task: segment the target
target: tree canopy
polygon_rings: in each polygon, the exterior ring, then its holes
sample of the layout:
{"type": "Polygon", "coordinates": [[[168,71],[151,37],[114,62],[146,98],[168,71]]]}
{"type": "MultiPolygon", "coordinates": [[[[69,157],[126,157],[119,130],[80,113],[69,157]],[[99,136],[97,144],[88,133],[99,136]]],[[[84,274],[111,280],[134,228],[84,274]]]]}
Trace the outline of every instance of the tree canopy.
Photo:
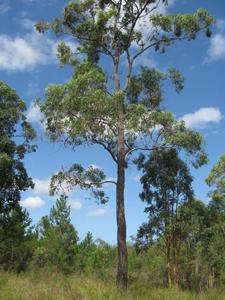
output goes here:
{"type": "Polygon", "coordinates": [[[25,154],[36,150],[36,147],[30,143],[35,137],[35,132],[26,118],[25,112],[26,108],[25,104],[16,93],[16,92],[5,83],[0,80],[0,214],[7,207],[10,209],[18,204],[20,197],[20,192],[34,186],[32,180],[28,175],[24,166],[23,161],[25,154]]]}
{"type": "MultiPolygon", "coordinates": [[[[168,5],[168,1],[145,0],[131,1],[121,1],[85,0],[81,1],[71,1],[65,5],[61,18],[55,17],[52,22],[44,21],[36,24],[36,29],[42,33],[51,30],[58,36],[70,36],[76,44],[76,50],[72,51],[68,44],[61,42],[58,46],[58,55],[61,67],[66,64],[72,65],[74,71],[72,79],[64,85],[54,84],[49,86],[46,91],[45,100],[40,106],[46,120],[46,130],[52,141],[59,141],[74,148],[79,145],[99,145],[107,151],[117,166],[116,194],[118,235],[118,271],[117,282],[119,287],[126,288],[127,284],[127,267],[126,226],[124,202],[125,172],[129,162],[129,158],[134,151],[143,150],[149,151],[163,147],[170,147],[185,148],[190,155],[195,156],[195,167],[206,162],[206,156],[202,146],[204,141],[199,133],[186,129],[184,123],[176,121],[172,113],[163,111],[161,105],[162,97],[161,82],[167,78],[171,79],[178,93],[183,88],[183,78],[176,69],[171,68],[166,76],[155,70],[143,67],[138,74],[133,75],[134,63],[138,57],[153,50],[164,52],[168,46],[179,40],[194,40],[197,34],[203,31],[209,37],[211,33],[211,27],[215,22],[214,18],[204,9],[199,9],[194,15],[188,14],[163,15],[158,12],[160,5],[168,5]],[[126,75],[120,75],[120,68],[123,63],[126,75]],[[103,57],[108,59],[106,65],[101,62],[103,57]]],[[[97,198],[102,202],[106,201],[103,189],[99,190],[106,181],[103,172],[97,169],[84,170],[82,166],[75,164],[68,170],[62,170],[59,174],[54,176],[51,187],[53,193],[57,191],[54,187],[66,180],[69,188],[79,184],[82,188],[91,188],[97,198]]]]}

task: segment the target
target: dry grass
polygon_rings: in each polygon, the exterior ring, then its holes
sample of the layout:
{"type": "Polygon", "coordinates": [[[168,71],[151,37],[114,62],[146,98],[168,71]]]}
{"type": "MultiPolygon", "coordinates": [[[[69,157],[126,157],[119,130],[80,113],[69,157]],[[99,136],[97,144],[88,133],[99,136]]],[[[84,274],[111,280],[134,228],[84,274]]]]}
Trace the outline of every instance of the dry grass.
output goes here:
{"type": "Polygon", "coordinates": [[[165,289],[152,289],[147,287],[137,286],[138,285],[129,287],[128,292],[123,294],[118,293],[113,283],[108,283],[92,278],[73,276],[69,276],[69,277],[59,274],[58,275],[43,271],[42,273],[30,273],[19,275],[1,272],[0,275],[0,300],[120,300],[145,300],[149,299],[156,300],[192,300],[196,299],[203,300],[225,300],[225,295],[215,290],[197,295],[189,292],[178,291],[165,289]]]}

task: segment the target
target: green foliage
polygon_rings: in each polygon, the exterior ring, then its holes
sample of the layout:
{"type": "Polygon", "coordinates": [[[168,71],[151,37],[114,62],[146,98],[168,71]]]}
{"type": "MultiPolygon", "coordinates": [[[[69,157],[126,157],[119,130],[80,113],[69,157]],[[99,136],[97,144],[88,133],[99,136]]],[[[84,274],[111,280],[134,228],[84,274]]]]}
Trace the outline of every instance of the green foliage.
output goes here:
{"type": "Polygon", "coordinates": [[[69,46],[67,45],[63,42],[62,42],[58,44],[57,53],[58,51],[57,56],[58,58],[60,63],[60,67],[62,67],[67,64],[70,64],[75,66],[77,64],[77,60],[75,55],[72,52],[69,46]]]}
{"type": "Polygon", "coordinates": [[[152,24],[154,29],[152,34],[151,39],[156,41],[155,51],[160,50],[160,47],[164,47],[164,49],[174,41],[172,40],[181,39],[185,39],[189,41],[195,39],[198,32],[204,30],[207,37],[211,37],[211,32],[210,28],[212,24],[215,24],[215,20],[206,10],[202,9],[198,9],[198,10],[194,15],[188,14],[176,14],[172,16],[165,16],[161,14],[156,14],[150,17],[150,20],[152,24]],[[160,33],[159,27],[160,28],[162,33],[160,33]]]}
{"type": "MultiPolygon", "coordinates": [[[[54,18],[52,23],[42,21],[35,26],[40,33],[51,29],[56,35],[70,34],[76,39],[78,46],[75,53],[62,41],[58,47],[58,56],[61,66],[68,64],[73,65],[74,73],[72,80],[64,85],[52,85],[47,88],[45,101],[39,105],[45,117],[47,133],[52,141],[58,141],[73,148],[79,145],[100,145],[107,151],[118,165],[118,148],[120,137],[123,135],[123,145],[124,149],[122,154],[125,167],[130,156],[135,150],[146,149],[158,149],[163,146],[169,146],[186,149],[193,159],[193,164],[197,167],[208,161],[202,146],[204,141],[199,134],[185,128],[184,124],[177,122],[171,114],[162,111],[161,104],[163,98],[162,85],[166,79],[171,80],[177,92],[182,91],[184,79],[176,68],[170,68],[167,74],[163,74],[157,70],[143,67],[138,75],[132,75],[133,65],[138,56],[154,48],[165,48],[176,40],[183,39],[192,40],[199,31],[208,31],[214,23],[214,19],[206,10],[200,9],[193,15],[186,14],[182,15],[166,16],[155,13],[159,5],[153,1],[126,1],[122,4],[121,2],[84,0],[86,1],[70,1],[65,7],[61,18],[54,18]],[[100,67],[99,60],[102,54],[112,58],[114,68],[113,70],[116,90],[112,91],[110,79],[111,75],[100,67]],[[121,90],[118,69],[121,57],[125,52],[127,56],[128,70],[125,87],[121,90]],[[149,15],[150,32],[145,37],[137,25],[144,15],[149,15]],[[139,50],[131,56],[131,47],[136,43],[139,50]],[[119,136],[119,130],[123,130],[123,134],[119,136]]],[[[52,187],[52,192],[58,192],[56,183],[64,181],[71,182],[70,186],[79,184],[84,188],[91,188],[94,195],[101,202],[107,201],[101,188],[100,179],[105,177],[99,171],[97,181],[89,181],[88,185],[84,181],[87,171],[83,170],[82,177],[73,172],[63,170],[53,178],[52,187]]],[[[163,5],[167,5],[167,1],[162,1],[163,5]]],[[[92,176],[96,180],[96,171],[92,176]]]]}
{"type": "Polygon", "coordinates": [[[92,166],[88,167],[85,171],[82,166],[78,164],[74,164],[67,170],[62,170],[57,174],[52,176],[51,181],[50,188],[50,192],[53,196],[56,192],[60,192],[62,188],[63,183],[66,183],[68,189],[72,189],[75,185],[79,185],[81,189],[91,189],[93,195],[101,204],[105,204],[108,200],[108,198],[103,190],[99,190],[102,186],[102,182],[106,181],[105,174],[100,170],[92,166]],[[95,184],[95,189],[93,186],[93,181],[95,184]]]}
{"type": "Polygon", "coordinates": [[[0,214],[9,205],[9,209],[16,206],[20,199],[20,192],[24,191],[33,186],[32,180],[28,175],[24,166],[23,161],[25,154],[36,150],[34,146],[30,144],[31,140],[35,138],[35,133],[29,122],[27,121],[24,113],[26,108],[24,102],[19,97],[13,89],[12,89],[6,84],[0,81],[0,214]]]}
{"type": "Polygon", "coordinates": [[[154,109],[158,107],[162,99],[162,81],[166,81],[166,76],[160,72],[153,68],[143,67],[141,67],[141,71],[138,75],[138,76],[133,75],[130,80],[130,83],[128,89],[127,97],[129,102],[133,104],[142,103],[147,107],[154,109]]]}
{"type": "Polygon", "coordinates": [[[148,213],[149,222],[144,224],[140,227],[137,235],[140,246],[145,246],[154,241],[155,237],[159,238],[167,234],[172,237],[174,234],[176,224],[173,223],[178,221],[178,207],[192,198],[193,194],[191,184],[193,179],[190,174],[186,164],[178,157],[178,153],[175,149],[154,151],[150,154],[146,162],[143,153],[136,162],[139,170],[142,170],[143,174],[141,178],[141,182],[143,186],[143,190],[140,196],[141,200],[147,203],[147,207],[145,208],[145,212],[148,213]]]}
{"type": "MultiPolygon", "coordinates": [[[[35,25],[36,29],[41,33],[51,29],[58,35],[66,33],[72,35],[77,39],[79,46],[78,50],[87,56],[88,61],[97,62],[102,54],[113,56],[115,48],[115,38],[118,43],[119,56],[128,50],[132,44],[136,44],[142,51],[151,45],[156,51],[160,49],[164,52],[165,48],[175,41],[180,39],[193,40],[199,31],[205,31],[207,38],[211,33],[211,25],[215,24],[215,20],[208,12],[203,9],[199,9],[195,14],[177,14],[170,16],[155,13],[158,5],[153,1],[125,1],[122,5],[119,1],[115,2],[111,1],[71,1],[66,5],[61,19],[55,17],[52,23],[43,21],[35,25]],[[152,23],[146,38],[141,30],[136,26],[140,18],[144,15],[149,15],[149,22],[152,23]]],[[[166,5],[166,1],[159,1],[166,5]]]]}
{"type": "Polygon", "coordinates": [[[27,212],[21,208],[18,204],[16,207],[6,212],[0,214],[0,263],[4,268],[6,270],[13,270],[17,272],[24,271],[31,259],[36,245],[36,236],[32,231],[33,227],[31,227],[31,220],[27,212]]]}
{"type": "Polygon", "coordinates": [[[56,271],[68,272],[74,269],[74,263],[75,257],[77,250],[77,244],[78,238],[77,233],[73,226],[70,222],[70,207],[67,206],[66,201],[67,198],[65,196],[61,196],[56,203],[56,208],[54,205],[52,208],[49,216],[42,217],[42,218],[38,226],[39,240],[39,245],[36,250],[35,257],[35,261],[38,266],[42,267],[47,266],[51,267],[55,267],[56,271]]]}
{"type": "Polygon", "coordinates": [[[224,200],[225,198],[225,155],[222,155],[219,159],[217,165],[213,167],[210,173],[206,179],[206,183],[210,186],[215,188],[214,189],[211,193],[208,194],[214,199],[219,199],[224,200]]]}
{"type": "Polygon", "coordinates": [[[92,234],[89,231],[83,241],[79,244],[78,253],[76,261],[77,261],[78,268],[81,272],[85,272],[86,274],[95,273],[102,277],[103,278],[107,278],[107,269],[112,268],[113,262],[115,258],[115,252],[112,247],[111,247],[106,243],[104,241],[98,240],[97,243],[93,240],[92,234]]]}
{"type": "MultiPolygon", "coordinates": [[[[64,144],[73,147],[83,144],[91,145],[96,144],[103,146],[117,163],[117,137],[118,103],[124,101],[125,95],[123,91],[117,92],[113,95],[108,95],[106,85],[106,77],[101,69],[91,65],[85,61],[76,67],[76,71],[71,82],[64,85],[50,85],[46,92],[46,100],[41,106],[41,111],[45,114],[47,122],[47,131],[51,140],[63,142],[64,144]]],[[[179,149],[185,148],[192,157],[196,167],[206,162],[206,155],[202,147],[203,139],[199,133],[186,129],[183,123],[178,123],[171,113],[161,111],[160,104],[162,100],[162,91],[161,82],[167,78],[171,79],[178,92],[183,86],[183,79],[179,72],[175,69],[170,69],[167,75],[162,74],[154,69],[148,69],[143,67],[139,75],[132,77],[129,86],[127,96],[127,103],[123,104],[125,116],[125,122],[124,126],[126,130],[125,140],[126,142],[125,152],[129,154],[135,149],[144,148],[149,149],[152,147],[158,148],[166,145],[176,147],[179,149]],[[144,144],[144,139],[137,139],[141,134],[148,141],[144,144]]],[[[107,201],[103,191],[99,190],[102,186],[101,182],[105,182],[105,176],[102,171],[95,169],[90,169],[84,170],[82,166],[75,164],[67,170],[64,169],[52,178],[52,182],[51,189],[52,193],[58,192],[63,181],[69,183],[69,189],[76,185],[86,189],[91,188],[95,197],[102,203],[107,201]]]]}
{"type": "MultiPolygon", "coordinates": [[[[197,292],[215,287],[224,288],[224,281],[225,267],[224,263],[225,253],[224,224],[225,217],[224,210],[225,204],[220,202],[210,201],[207,207],[201,200],[194,199],[184,203],[179,206],[176,223],[174,223],[175,237],[179,237],[181,242],[179,255],[179,286],[184,289],[193,290],[197,292]]],[[[154,222],[154,214],[151,215],[150,221],[142,226],[139,230],[136,242],[136,246],[138,251],[138,255],[134,257],[135,262],[139,260],[143,261],[143,266],[138,266],[139,270],[143,270],[145,275],[152,276],[150,271],[143,268],[148,264],[145,260],[152,251],[156,251],[148,259],[153,264],[160,260],[158,268],[158,275],[151,280],[156,287],[158,283],[165,286],[166,282],[166,275],[165,268],[167,256],[165,244],[167,231],[161,233],[160,238],[156,238],[160,231],[155,230],[151,225],[156,226],[154,222]],[[140,247],[142,250],[140,253],[140,247]]],[[[153,270],[153,274],[157,274],[157,270],[153,270]]],[[[172,244],[171,252],[173,252],[174,245],[172,244]]],[[[173,258],[171,258],[171,263],[174,263],[173,258]]],[[[173,279],[174,274],[171,275],[173,279]]]]}

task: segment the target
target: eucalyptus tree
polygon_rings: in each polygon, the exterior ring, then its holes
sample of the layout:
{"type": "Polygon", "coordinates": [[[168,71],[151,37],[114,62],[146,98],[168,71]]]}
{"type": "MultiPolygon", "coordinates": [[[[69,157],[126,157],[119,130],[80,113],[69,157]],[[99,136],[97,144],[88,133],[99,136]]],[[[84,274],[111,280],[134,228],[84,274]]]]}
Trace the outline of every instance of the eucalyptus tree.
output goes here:
{"type": "Polygon", "coordinates": [[[177,287],[179,282],[180,257],[180,253],[182,238],[182,218],[180,211],[180,206],[192,199],[193,195],[193,191],[191,186],[193,178],[191,176],[187,165],[178,156],[178,151],[174,149],[152,151],[147,160],[142,153],[136,161],[139,169],[143,171],[143,175],[141,178],[141,182],[143,186],[143,190],[139,197],[147,204],[145,211],[148,215],[149,220],[139,228],[137,238],[137,246],[142,247],[148,246],[152,243],[154,243],[156,238],[163,240],[165,246],[162,250],[165,252],[167,260],[167,270],[168,284],[170,287],[172,283],[171,274],[171,255],[173,258],[173,262],[174,282],[177,287]]]}
{"type": "MultiPolygon", "coordinates": [[[[129,159],[134,152],[140,150],[152,150],[162,146],[175,144],[179,147],[186,147],[189,152],[195,152],[198,161],[204,159],[204,155],[202,151],[202,139],[199,134],[185,129],[184,124],[175,122],[172,114],[161,110],[160,105],[162,98],[162,93],[159,79],[155,78],[153,71],[146,68],[142,69],[139,74],[133,75],[134,65],[138,58],[145,54],[155,51],[165,52],[168,46],[179,40],[194,40],[197,34],[203,31],[210,37],[210,27],[216,21],[206,10],[200,9],[194,14],[162,15],[159,8],[168,5],[168,1],[152,0],[84,0],[80,1],[70,1],[64,8],[61,18],[55,17],[52,22],[43,21],[35,25],[36,29],[42,33],[51,29],[57,36],[65,36],[76,43],[76,50],[71,49],[70,43],[61,42],[58,46],[58,55],[61,66],[68,64],[72,65],[74,70],[73,78],[67,83],[63,85],[55,84],[48,87],[46,91],[46,100],[40,105],[46,119],[46,129],[52,141],[60,141],[72,147],[80,145],[99,145],[105,149],[115,163],[117,170],[117,181],[111,181],[116,187],[118,262],[117,285],[122,288],[127,288],[127,260],[125,211],[124,202],[125,170],[128,166],[129,159]]],[[[78,185],[85,189],[91,188],[94,194],[102,203],[108,200],[101,188],[107,181],[104,174],[101,170],[92,168],[85,170],[82,166],[75,164],[68,170],[63,170],[53,177],[51,188],[52,193],[57,192],[59,185],[65,180],[70,187],[78,185]]],[[[182,77],[174,68],[167,73],[179,91],[182,86],[182,77]]]]}

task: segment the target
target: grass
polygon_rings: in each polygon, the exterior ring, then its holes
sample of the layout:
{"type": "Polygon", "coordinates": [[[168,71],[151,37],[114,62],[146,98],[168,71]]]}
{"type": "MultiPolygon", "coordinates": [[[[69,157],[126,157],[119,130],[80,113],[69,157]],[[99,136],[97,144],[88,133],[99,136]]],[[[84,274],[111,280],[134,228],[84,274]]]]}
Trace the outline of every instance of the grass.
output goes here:
{"type": "Polygon", "coordinates": [[[177,291],[173,289],[163,289],[157,288],[152,289],[145,286],[131,285],[126,293],[122,294],[117,291],[114,284],[105,282],[97,279],[73,275],[74,276],[67,276],[60,274],[52,274],[49,272],[29,273],[17,275],[12,273],[0,272],[0,300],[120,300],[150,300],[192,300],[196,299],[203,300],[225,300],[225,295],[221,292],[214,290],[204,293],[199,294],[183,291],[177,291]]]}

